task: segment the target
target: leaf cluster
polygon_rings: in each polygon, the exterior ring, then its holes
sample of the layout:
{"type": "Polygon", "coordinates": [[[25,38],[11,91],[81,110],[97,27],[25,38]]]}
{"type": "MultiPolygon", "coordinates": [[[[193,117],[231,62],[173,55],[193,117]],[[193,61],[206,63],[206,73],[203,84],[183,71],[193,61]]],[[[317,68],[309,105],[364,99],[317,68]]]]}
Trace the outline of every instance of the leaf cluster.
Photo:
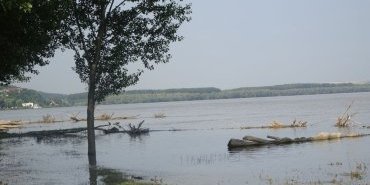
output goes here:
{"type": "Polygon", "coordinates": [[[53,57],[55,51],[60,45],[60,36],[61,20],[65,18],[67,14],[63,9],[65,1],[61,0],[48,1],[40,0],[23,0],[17,1],[11,0],[7,1],[3,0],[0,3],[1,6],[0,11],[0,84],[8,84],[12,81],[17,80],[27,80],[30,78],[24,75],[28,72],[36,74],[39,72],[35,68],[35,66],[44,66],[50,62],[46,59],[53,57]]]}
{"type": "Polygon", "coordinates": [[[75,51],[74,59],[75,57],[76,66],[74,69],[79,75],[82,82],[89,83],[92,72],[96,72],[95,79],[96,101],[102,101],[108,94],[118,94],[124,88],[134,84],[139,80],[139,76],[143,73],[143,68],[133,73],[128,71],[127,67],[130,63],[141,62],[145,68],[150,70],[154,69],[154,64],[168,62],[171,57],[169,53],[170,43],[182,40],[182,36],[177,35],[177,31],[183,22],[191,20],[189,16],[191,12],[190,5],[172,0],[128,0],[124,1],[104,0],[80,0],[71,2],[69,11],[73,12],[65,23],[65,44],[71,49],[75,51]]]}

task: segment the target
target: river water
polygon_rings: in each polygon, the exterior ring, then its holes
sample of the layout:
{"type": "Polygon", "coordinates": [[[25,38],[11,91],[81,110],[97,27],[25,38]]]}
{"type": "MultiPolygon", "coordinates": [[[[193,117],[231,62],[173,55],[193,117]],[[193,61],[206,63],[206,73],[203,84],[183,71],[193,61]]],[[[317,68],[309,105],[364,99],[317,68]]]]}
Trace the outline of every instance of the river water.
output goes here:
{"type": "MultiPolygon", "coordinates": [[[[190,129],[185,131],[174,131],[152,132],[147,135],[133,138],[125,134],[115,134],[105,135],[99,132],[96,139],[98,167],[112,169],[125,173],[143,177],[148,180],[153,178],[167,184],[195,185],[208,184],[308,184],[323,183],[365,184],[370,182],[370,174],[366,167],[370,165],[370,137],[326,141],[310,143],[263,147],[233,151],[228,151],[227,144],[230,138],[241,138],[246,135],[261,137],[272,135],[282,137],[306,137],[315,135],[320,132],[348,132],[370,133],[370,129],[362,128],[363,125],[370,125],[370,93],[355,93],[351,94],[341,94],[277,97],[218,100],[171,102],[139,104],[99,105],[96,109],[96,115],[107,113],[116,116],[131,116],[138,115],[137,119],[119,120],[122,124],[135,123],[145,120],[144,126],[153,129],[190,129]],[[294,119],[308,121],[308,128],[264,129],[238,129],[245,126],[258,126],[267,125],[275,120],[284,123],[291,123],[294,119]],[[356,124],[352,128],[340,129],[333,126],[338,116],[342,114],[350,103],[354,102],[351,111],[357,113],[353,118],[356,124]],[[163,118],[154,118],[155,113],[163,113],[167,116],[163,118]],[[359,177],[350,175],[351,172],[359,172],[359,177]]],[[[79,137],[36,139],[32,138],[16,138],[0,140],[0,182],[12,184],[89,184],[89,173],[86,136],[83,134],[79,137]]],[[[67,120],[70,115],[79,113],[79,117],[85,116],[85,107],[64,107],[43,109],[0,111],[0,120],[40,120],[43,115],[51,114],[58,120],[67,120]]],[[[29,124],[11,132],[20,132],[86,126],[85,122],[75,123],[69,121],[50,124],[29,124]]],[[[106,123],[106,121],[96,121],[97,125],[106,123]]]]}

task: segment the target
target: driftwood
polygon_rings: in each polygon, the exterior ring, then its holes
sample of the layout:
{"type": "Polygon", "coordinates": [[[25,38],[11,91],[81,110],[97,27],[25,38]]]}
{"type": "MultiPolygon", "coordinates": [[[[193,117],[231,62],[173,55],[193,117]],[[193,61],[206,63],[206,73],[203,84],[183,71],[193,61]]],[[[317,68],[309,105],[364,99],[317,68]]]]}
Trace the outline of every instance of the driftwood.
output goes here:
{"type": "Polygon", "coordinates": [[[248,147],[252,147],[266,145],[273,145],[288,144],[297,143],[310,142],[324,140],[338,139],[352,137],[359,137],[370,136],[370,134],[353,134],[343,135],[340,133],[327,133],[323,132],[313,137],[308,137],[290,138],[286,137],[282,138],[273,136],[268,136],[266,137],[270,139],[265,139],[252,136],[246,136],[242,138],[244,139],[230,139],[228,143],[228,145],[229,149],[233,148],[248,147]]]}
{"type": "MultiPolygon", "coordinates": [[[[86,127],[80,127],[78,128],[62,129],[56,130],[52,130],[34,131],[22,133],[14,133],[0,132],[0,139],[6,138],[23,137],[50,137],[63,136],[65,135],[78,133],[84,131],[88,130],[87,129],[86,127]]],[[[105,125],[96,126],[94,130],[99,130],[104,132],[105,134],[118,133],[126,133],[130,135],[131,136],[136,136],[141,134],[145,134],[149,132],[149,128],[141,128],[141,127],[144,122],[144,120],[137,125],[139,126],[132,125],[131,123],[128,125],[129,129],[127,130],[122,127],[119,122],[113,123],[113,124],[109,122],[109,124],[105,125]]]]}
{"type": "Polygon", "coordinates": [[[290,125],[286,125],[276,121],[273,121],[270,125],[264,126],[254,126],[244,127],[240,127],[240,129],[265,129],[265,128],[269,129],[273,129],[288,128],[306,128],[307,126],[307,122],[305,121],[300,121],[294,120],[290,125]]]}
{"type": "Polygon", "coordinates": [[[144,122],[144,120],[140,122],[136,128],[136,126],[131,124],[130,122],[128,126],[129,128],[129,130],[125,130],[128,134],[132,135],[136,135],[145,134],[149,132],[149,129],[147,128],[141,128],[141,127],[144,122]]]}

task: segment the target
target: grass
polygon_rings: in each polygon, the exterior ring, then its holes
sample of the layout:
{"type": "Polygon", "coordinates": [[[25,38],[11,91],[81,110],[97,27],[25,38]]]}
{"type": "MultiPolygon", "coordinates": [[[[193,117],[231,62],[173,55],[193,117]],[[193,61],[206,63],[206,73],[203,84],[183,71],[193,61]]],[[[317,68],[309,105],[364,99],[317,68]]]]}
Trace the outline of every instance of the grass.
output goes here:
{"type": "Polygon", "coordinates": [[[337,121],[335,125],[337,127],[349,127],[351,124],[351,117],[350,115],[347,115],[343,116],[339,117],[338,116],[337,121]]]}
{"type": "Polygon", "coordinates": [[[114,113],[110,114],[104,113],[102,114],[95,119],[97,120],[109,120],[113,118],[114,113]]]}
{"type": "Polygon", "coordinates": [[[277,121],[273,121],[270,125],[269,127],[275,129],[282,128],[297,127],[307,127],[307,122],[305,121],[300,121],[294,120],[290,125],[286,125],[282,123],[277,121]]]}
{"type": "Polygon", "coordinates": [[[290,126],[293,127],[307,127],[307,121],[298,121],[295,119],[290,126]]]}
{"type": "Polygon", "coordinates": [[[366,174],[367,168],[365,164],[363,163],[358,163],[356,166],[356,168],[350,172],[350,176],[352,180],[362,180],[366,174]]]}
{"type": "Polygon", "coordinates": [[[166,118],[165,113],[156,113],[155,115],[154,113],[154,118],[165,118],[165,116],[166,118]]]}
{"type": "Polygon", "coordinates": [[[281,123],[277,121],[273,121],[270,125],[271,128],[282,128],[284,125],[281,123]]]}
{"type": "Polygon", "coordinates": [[[15,121],[0,120],[0,132],[8,131],[8,129],[17,128],[21,127],[22,122],[17,120],[15,121]]]}
{"type": "Polygon", "coordinates": [[[154,184],[149,182],[140,182],[131,180],[131,181],[124,182],[119,184],[120,185],[156,185],[158,184],[154,184]]]}
{"type": "Polygon", "coordinates": [[[55,117],[49,114],[42,116],[42,121],[40,122],[45,123],[54,123],[55,121],[55,117]]]}
{"type": "Polygon", "coordinates": [[[353,170],[347,171],[347,173],[343,173],[345,169],[342,162],[333,162],[326,164],[333,168],[326,171],[322,171],[321,167],[317,170],[322,172],[323,177],[318,177],[318,179],[311,177],[311,174],[304,173],[298,170],[298,169],[292,172],[287,173],[287,177],[273,177],[268,174],[263,173],[265,172],[260,172],[259,177],[260,182],[254,184],[278,185],[347,185],[351,184],[355,185],[369,185],[368,176],[367,178],[368,173],[366,164],[364,162],[356,163],[356,164],[353,170]],[[324,175],[327,174],[327,176],[324,175]]]}
{"type": "Polygon", "coordinates": [[[348,127],[352,125],[353,121],[352,122],[352,117],[356,115],[356,113],[350,113],[350,110],[353,104],[353,101],[346,109],[344,113],[340,116],[337,119],[335,126],[338,127],[348,127]]]}
{"type": "Polygon", "coordinates": [[[141,181],[142,177],[137,177],[128,175],[121,172],[117,170],[111,169],[102,168],[98,168],[96,172],[99,180],[106,185],[160,185],[160,183],[155,181],[153,182],[147,182],[142,180],[141,181]]]}

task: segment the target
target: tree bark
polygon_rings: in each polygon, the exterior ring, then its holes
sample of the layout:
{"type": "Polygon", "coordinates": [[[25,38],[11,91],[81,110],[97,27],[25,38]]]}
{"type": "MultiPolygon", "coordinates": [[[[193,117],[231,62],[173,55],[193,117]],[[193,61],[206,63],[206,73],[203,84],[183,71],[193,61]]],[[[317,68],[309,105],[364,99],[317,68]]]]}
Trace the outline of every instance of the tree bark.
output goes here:
{"type": "Polygon", "coordinates": [[[87,124],[88,144],[88,150],[89,164],[92,165],[96,165],[96,154],[95,137],[94,120],[95,100],[95,96],[96,76],[96,64],[92,63],[90,67],[89,82],[88,95],[87,116],[87,124]]]}
{"type": "Polygon", "coordinates": [[[100,17],[101,21],[98,30],[97,36],[95,41],[94,54],[93,60],[89,65],[89,79],[88,100],[87,117],[88,139],[88,149],[89,163],[92,167],[96,165],[96,147],[95,143],[94,120],[94,114],[96,98],[95,98],[97,74],[97,66],[101,59],[102,40],[106,31],[105,16],[105,6],[107,5],[102,4],[101,12],[101,16],[100,17]]]}

